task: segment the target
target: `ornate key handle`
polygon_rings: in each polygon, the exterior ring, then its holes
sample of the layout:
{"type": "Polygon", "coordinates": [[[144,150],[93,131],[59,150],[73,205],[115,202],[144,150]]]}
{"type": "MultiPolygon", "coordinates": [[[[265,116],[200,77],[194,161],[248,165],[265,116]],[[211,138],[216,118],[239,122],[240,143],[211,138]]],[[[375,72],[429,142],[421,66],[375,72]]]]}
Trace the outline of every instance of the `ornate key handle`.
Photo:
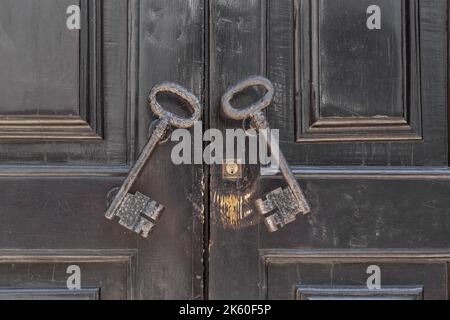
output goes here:
{"type": "Polygon", "coordinates": [[[202,109],[199,100],[191,93],[184,88],[176,84],[168,82],[159,84],[153,88],[150,93],[148,100],[151,109],[154,114],[158,116],[162,120],[166,119],[171,126],[178,128],[182,128],[186,129],[194,126],[195,122],[199,121],[201,116],[202,109]],[[180,117],[164,109],[160,104],[157,99],[157,95],[161,93],[170,93],[177,96],[189,104],[193,112],[192,116],[190,118],[186,118],[180,117]]]}
{"type": "MultiPolygon", "coordinates": [[[[267,119],[262,111],[272,104],[274,96],[274,88],[270,80],[260,76],[251,76],[232,87],[226,92],[222,98],[222,105],[225,115],[235,120],[243,120],[250,118],[254,127],[259,130],[264,129],[270,129],[267,119]],[[266,91],[265,95],[247,108],[239,109],[234,108],[231,104],[231,100],[238,94],[249,88],[258,86],[262,86],[266,91]]],[[[256,201],[256,208],[263,217],[270,232],[276,231],[295,220],[298,213],[307,214],[311,211],[308,203],[301,189],[284,156],[281,151],[277,153],[273,152],[272,156],[279,165],[280,170],[290,189],[278,189],[273,191],[266,196],[266,200],[260,199],[256,201]]],[[[260,137],[264,139],[270,149],[273,150],[276,142],[267,135],[261,134],[260,137]]]]}
{"type": "Polygon", "coordinates": [[[195,122],[200,120],[202,109],[199,100],[191,93],[184,88],[176,84],[165,82],[154,87],[151,91],[148,100],[149,106],[153,113],[159,117],[158,122],[147,144],[144,148],[138,159],[120,188],[114,197],[105,215],[106,218],[111,219],[118,217],[120,218],[119,223],[126,228],[139,234],[146,238],[161,215],[164,207],[150,198],[138,192],[134,195],[129,193],[132,186],[142,170],[157,145],[165,136],[170,125],[177,128],[189,128],[193,126],[195,122]],[[187,103],[193,113],[190,118],[184,118],[176,115],[164,109],[158,101],[158,95],[161,93],[170,93],[180,98],[187,103]]]}
{"type": "Polygon", "coordinates": [[[244,120],[248,118],[254,118],[257,114],[261,112],[272,104],[274,95],[274,88],[270,80],[260,76],[251,76],[232,87],[223,95],[222,100],[222,104],[223,110],[226,115],[232,119],[237,120],[244,120]],[[243,109],[237,109],[232,106],[231,103],[232,98],[246,89],[257,86],[262,86],[266,90],[266,94],[259,100],[248,107],[243,109]]]}

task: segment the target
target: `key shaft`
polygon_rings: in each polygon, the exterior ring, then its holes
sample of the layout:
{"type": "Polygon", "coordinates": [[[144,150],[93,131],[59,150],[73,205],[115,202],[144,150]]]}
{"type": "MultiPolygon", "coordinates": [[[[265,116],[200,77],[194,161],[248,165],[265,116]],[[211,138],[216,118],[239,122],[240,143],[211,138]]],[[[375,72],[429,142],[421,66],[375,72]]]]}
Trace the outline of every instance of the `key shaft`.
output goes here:
{"type": "Polygon", "coordinates": [[[294,195],[297,200],[302,213],[306,215],[311,211],[310,207],[303,192],[294,175],[291,169],[278,144],[275,140],[270,137],[270,127],[268,122],[263,112],[258,111],[250,116],[254,127],[259,130],[267,130],[267,134],[260,134],[260,138],[262,138],[267,145],[271,153],[272,161],[278,164],[280,171],[294,195]],[[274,150],[278,150],[278,152],[271,152],[274,150]]]}
{"type": "Polygon", "coordinates": [[[109,219],[113,219],[120,209],[127,197],[128,193],[158,144],[165,136],[170,126],[178,128],[189,128],[193,126],[195,122],[200,120],[202,108],[198,99],[186,89],[176,84],[168,82],[164,82],[154,87],[151,91],[148,98],[148,103],[152,111],[159,119],[153,132],[135,164],[130,171],[106,212],[105,217],[109,219]],[[164,108],[158,101],[158,95],[161,93],[169,93],[174,95],[185,101],[192,111],[191,117],[187,118],[180,117],[164,108]]]}
{"type": "Polygon", "coordinates": [[[288,185],[286,189],[279,188],[267,194],[266,200],[258,199],[255,204],[258,211],[264,218],[264,220],[270,232],[274,232],[282,228],[296,219],[298,213],[306,214],[310,213],[311,209],[299,184],[290,168],[288,163],[280,149],[277,141],[272,138],[269,124],[263,112],[268,107],[272,104],[275,92],[273,84],[266,78],[259,76],[251,76],[230,88],[222,97],[222,106],[225,115],[234,120],[241,120],[250,119],[254,128],[259,130],[260,138],[266,143],[271,154],[272,160],[277,163],[282,174],[288,185]],[[261,87],[265,89],[265,94],[257,101],[245,108],[236,108],[232,106],[231,102],[235,96],[252,87],[261,87]]]}
{"type": "Polygon", "coordinates": [[[144,148],[138,159],[121,186],[114,199],[106,212],[105,217],[109,219],[113,219],[117,211],[122,204],[130,190],[132,186],[144,167],[153,152],[158,144],[164,137],[169,127],[169,120],[166,118],[161,118],[158,122],[148,142],[144,148]]]}

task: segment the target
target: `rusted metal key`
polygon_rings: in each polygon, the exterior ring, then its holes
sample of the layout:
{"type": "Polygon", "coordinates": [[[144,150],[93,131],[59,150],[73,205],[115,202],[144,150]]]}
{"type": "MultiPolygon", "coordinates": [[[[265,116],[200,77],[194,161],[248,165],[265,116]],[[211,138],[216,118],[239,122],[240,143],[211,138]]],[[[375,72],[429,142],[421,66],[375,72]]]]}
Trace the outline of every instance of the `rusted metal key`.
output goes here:
{"type": "MultiPolygon", "coordinates": [[[[255,204],[258,212],[262,215],[265,223],[270,232],[275,232],[294,221],[299,213],[306,214],[310,213],[310,208],[304,194],[281,151],[277,152],[272,152],[272,160],[278,163],[281,172],[289,187],[284,189],[279,188],[266,195],[266,200],[258,199],[255,204]]],[[[228,90],[222,98],[222,107],[225,114],[232,119],[237,120],[245,120],[249,118],[254,128],[261,130],[265,129],[270,132],[269,124],[263,112],[263,110],[272,104],[274,95],[274,88],[272,84],[268,79],[258,76],[253,76],[240,82],[228,90]],[[266,92],[262,98],[247,108],[239,109],[234,108],[231,104],[232,99],[238,94],[251,87],[263,87],[266,92]]],[[[260,138],[265,140],[268,146],[269,150],[280,150],[277,141],[273,141],[269,134],[260,134],[260,138]]]]}
{"type": "Polygon", "coordinates": [[[164,139],[170,126],[187,129],[193,126],[195,122],[200,120],[202,108],[198,99],[184,88],[178,85],[171,83],[163,83],[154,87],[149,96],[148,102],[153,113],[159,117],[158,121],[153,132],[138,159],[120,188],[114,197],[105,215],[107,219],[119,218],[119,224],[128,229],[147,238],[149,234],[162,214],[164,207],[155,201],[139,192],[133,194],[129,193],[132,186],[158,144],[164,139]],[[191,118],[182,118],[164,109],[157,100],[157,96],[161,93],[170,93],[180,98],[187,103],[193,112],[191,118]]]}

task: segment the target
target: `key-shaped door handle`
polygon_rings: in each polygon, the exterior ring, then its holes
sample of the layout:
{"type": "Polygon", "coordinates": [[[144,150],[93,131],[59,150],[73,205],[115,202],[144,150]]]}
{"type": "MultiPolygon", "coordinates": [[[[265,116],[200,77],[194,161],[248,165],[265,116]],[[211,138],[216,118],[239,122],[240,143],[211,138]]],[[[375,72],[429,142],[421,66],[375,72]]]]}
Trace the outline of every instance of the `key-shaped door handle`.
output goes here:
{"type": "MultiPolygon", "coordinates": [[[[281,151],[272,153],[273,160],[279,165],[280,170],[288,185],[286,189],[279,188],[266,195],[266,200],[258,199],[255,204],[258,212],[262,215],[265,223],[270,232],[274,232],[294,221],[299,213],[306,214],[310,213],[310,208],[304,194],[281,151]]],[[[266,78],[259,76],[253,76],[240,82],[228,90],[222,98],[222,105],[225,115],[235,120],[244,120],[250,118],[253,125],[258,130],[265,129],[270,131],[269,124],[263,112],[263,110],[272,104],[274,95],[274,88],[271,82],[266,78]],[[259,86],[263,87],[267,93],[259,100],[246,108],[240,109],[234,108],[231,104],[233,97],[249,88],[259,86]]],[[[260,134],[260,138],[264,139],[268,146],[269,150],[280,150],[277,142],[270,138],[270,135],[260,134]]]]}
{"type": "Polygon", "coordinates": [[[111,219],[115,217],[119,217],[119,224],[126,228],[147,238],[150,232],[154,227],[157,221],[160,217],[165,207],[150,198],[139,192],[135,194],[128,193],[132,186],[158,144],[165,136],[170,126],[187,129],[194,126],[195,122],[200,120],[202,109],[198,99],[184,88],[176,84],[167,82],[156,86],[151,91],[148,100],[151,110],[159,119],[150,137],[148,142],[120,188],[114,197],[105,214],[106,218],[111,219]],[[158,95],[161,93],[171,93],[187,103],[193,113],[190,118],[182,118],[164,109],[158,101],[158,95]]]}

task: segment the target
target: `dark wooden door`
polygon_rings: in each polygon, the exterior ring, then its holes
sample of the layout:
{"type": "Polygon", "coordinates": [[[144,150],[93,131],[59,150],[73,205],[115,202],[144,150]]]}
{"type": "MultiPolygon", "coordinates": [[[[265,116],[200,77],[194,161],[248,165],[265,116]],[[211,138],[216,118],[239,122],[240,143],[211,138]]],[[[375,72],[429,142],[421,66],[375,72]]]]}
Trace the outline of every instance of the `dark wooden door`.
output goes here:
{"type": "Polygon", "coordinates": [[[311,299],[368,298],[448,299],[448,269],[450,258],[449,218],[450,206],[450,173],[448,166],[447,77],[447,0],[377,0],[285,0],[225,1],[210,1],[210,125],[222,129],[242,126],[224,118],[220,111],[220,97],[229,86],[252,74],[264,74],[273,82],[276,91],[274,104],[267,113],[272,128],[281,130],[281,147],[311,204],[312,212],[274,233],[269,233],[254,210],[253,201],[285,183],[279,176],[261,178],[257,168],[246,167],[244,179],[230,182],[222,179],[220,168],[211,168],[210,218],[209,298],[311,299]],[[366,284],[375,267],[379,269],[382,290],[370,291],[366,284]],[[371,19],[376,12],[380,13],[380,25],[371,19]]]}
{"type": "Polygon", "coordinates": [[[0,4],[0,289],[0,298],[167,299],[231,298],[292,299],[357,298],[448,299],[450,181],[447,108],[447,0],[232,0],[20,0],[2,0],[0,4]],[[145,103],[150,88],[161,81],[174,81],[194,92],[204,103],[204,128],[239,128],[242,124],[224,118],[219,100],[229,86],[254,73],[267,76],[275,85],[275,101],[267,113],[271,127],[281,130],[281,146],[312,207],[312,212],[272,234],[267,231],[252,202],[285,183],[280,176],[261,177],[259,167],[245,166],[242,180],[224,180],[221,166],[175,165],[170,160],[171,142],[159,146],[134,188],[167,206],[164,215],[147,241],[104,218],[106,193],[122,182],[147,140],[149,127],[153,118],[145,103]],[[382,290],[372,291],[365,286],[375,266],[380,271],[382,290]],[[67,20],[73,13],[73,5],[80,7],[81,30],[68,28],[67,20]],[[67,281],[77,269],[81,274],[81,290],[67,290],[67,281]],[[370,20],[379,9],[380,21],[370,20]]]}
{"type": "MultiPolygon", "coordinates": [[[[165,214],[149,240],[144,240],[104,217],[106,195],[112,187],[119,186],[147,140],[148,129],[153,117],[145,102],[151,87],[162,81],[174,81],[201,95],[204,87],[204,6],[202,1],[169,1],[165,0],[3,0],[0,2],[0,298],[193,299],[202,297],[203,265],[202,264],[203,216],[202,166],[173,166],[170,160],[170,143],[159,146],[134,189],[148,195],[166,206],[165,214]],[[81,277],[81,290],[67,291],[67,278],[79,267],[81,277]],[[81,29],[68,27],[68,19],[72,19],[80,7],[81,29]]],[[[69,26],[76,27],[76,21],[70,20],[69,26]]]]}

